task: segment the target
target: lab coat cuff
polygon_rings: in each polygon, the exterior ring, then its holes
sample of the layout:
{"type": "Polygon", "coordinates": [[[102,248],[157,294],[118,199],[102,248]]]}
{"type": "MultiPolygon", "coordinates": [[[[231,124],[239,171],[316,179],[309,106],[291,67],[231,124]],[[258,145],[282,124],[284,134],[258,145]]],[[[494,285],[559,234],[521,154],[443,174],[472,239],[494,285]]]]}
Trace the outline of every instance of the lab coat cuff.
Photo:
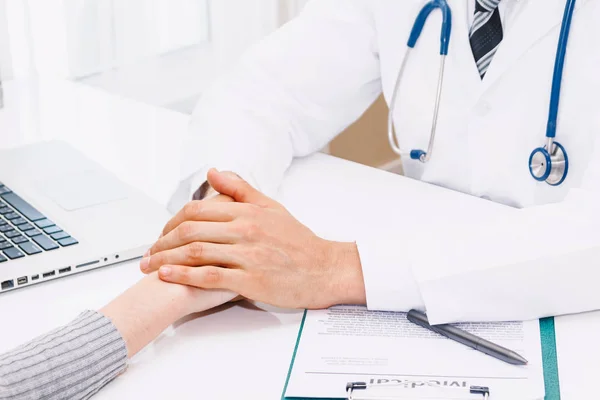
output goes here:
{"type": "Polygon", "coordinates": [[[423,301],[421,297],[420,291],[411,269],[410,264],[406,258],[395,256],[389,253],[395,251],[397,245],[380,241],[373,241],[368,240],[357,240],[357,246],[361,262],[366,293],[367,307],[371,310],[400,311],[406,312],[411,309],[424,309],[423,301]]]}
{"type": "Polygon", "coordinates": [[[496,266],[480,270],[420,282],[420,286],[430,324],[437,324],[463,322],[519,321],[600,309],[600,300],[597,294],[597,284],[591,280],[584,280],[574,283],[572,277],[594,275],[595,263],[590,261],[597,258],[597,252],[594,248],[567,254],[557,255],[496,266]]]}

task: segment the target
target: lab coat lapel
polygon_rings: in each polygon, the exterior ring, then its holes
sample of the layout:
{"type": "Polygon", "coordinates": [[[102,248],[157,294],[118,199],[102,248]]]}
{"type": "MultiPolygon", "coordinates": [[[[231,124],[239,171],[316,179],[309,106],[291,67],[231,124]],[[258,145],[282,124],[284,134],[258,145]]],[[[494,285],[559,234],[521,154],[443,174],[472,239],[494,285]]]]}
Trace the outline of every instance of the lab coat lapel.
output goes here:
{"type": "Polygon", "coordinates": [[[462,88],[466,93],[468,98],[472,100],[470,106],[476,102],[481,93],[481,81],[478,70],[475,63],[469,39],[469,25],[467,0],[449,0],[452,12],[452,30],[450,42],[449,56],[453,65],[456,65],[456,73],[452,75],[452,79],[462,79],[463,83],[462,88]]]}
{"type": "Polygon", "coordinates": [[[505,31],[503,40],[495,55],[483,81],[483,91],[487,90],[506,72],[513,66],[514,66],[523,55],[542,38],[561,22],[566,0],[527,0],[526,4],[520,5],[521,8],[515,18],[505,31]]]}

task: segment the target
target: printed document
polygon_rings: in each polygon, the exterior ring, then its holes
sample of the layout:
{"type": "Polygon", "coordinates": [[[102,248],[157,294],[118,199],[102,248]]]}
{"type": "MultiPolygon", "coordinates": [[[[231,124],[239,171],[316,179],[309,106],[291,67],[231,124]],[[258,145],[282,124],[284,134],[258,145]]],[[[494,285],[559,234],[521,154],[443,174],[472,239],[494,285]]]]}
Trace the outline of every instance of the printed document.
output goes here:
{"type": "Polygon", "coordinates": [[[409,322],[405,313],[370,311],[361,306],[339,306],[326,310],[308,310],[306,315],[285,397],[320,398],[346,398],[346,383],[359,381],[371,384],[389,386],[390,393],[401,393],[398,398],[409,398],[446,399],[472,399],[483,398],[467,394],[470,386],[489,386],[491,400],[527,400],[544,399],[544,388],[539,321],[488,323],[464,323],[455,325],[476,335],[515,351],[527,359],[529,363],[525,366],[514,366],[477,351],[409,322]]]}

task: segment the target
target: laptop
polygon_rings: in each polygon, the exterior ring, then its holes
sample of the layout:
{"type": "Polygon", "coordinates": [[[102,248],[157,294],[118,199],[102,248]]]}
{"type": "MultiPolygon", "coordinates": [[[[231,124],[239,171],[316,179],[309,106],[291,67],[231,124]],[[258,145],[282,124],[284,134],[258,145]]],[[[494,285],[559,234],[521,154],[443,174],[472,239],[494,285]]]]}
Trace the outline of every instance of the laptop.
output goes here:
{"type": "Polygon", "coordinates": [[[141,257],[157,238],[170,216],[166,209],[146,196],[140,191],[122,182],[115,176],[64,142],[60,141],[49,141],[12,149],[0,150],[0,294],[20,288],[141,257]]]}

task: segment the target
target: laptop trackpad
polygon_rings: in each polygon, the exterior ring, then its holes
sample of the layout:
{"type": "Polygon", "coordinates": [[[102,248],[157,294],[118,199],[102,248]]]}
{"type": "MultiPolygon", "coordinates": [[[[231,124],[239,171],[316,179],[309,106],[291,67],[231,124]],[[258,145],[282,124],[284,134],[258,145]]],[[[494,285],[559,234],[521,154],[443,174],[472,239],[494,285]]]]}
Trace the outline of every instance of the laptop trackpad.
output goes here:
{"type": "Polygon", "coordinates": [[[63,174],[55,178],[50,178],[38,183],[41,192],[50,198],[66,211],[72,211],[123,199],[127,197],[127,190],[125,185],[106,172],[101,170],[88,170],[63,174]]]}

